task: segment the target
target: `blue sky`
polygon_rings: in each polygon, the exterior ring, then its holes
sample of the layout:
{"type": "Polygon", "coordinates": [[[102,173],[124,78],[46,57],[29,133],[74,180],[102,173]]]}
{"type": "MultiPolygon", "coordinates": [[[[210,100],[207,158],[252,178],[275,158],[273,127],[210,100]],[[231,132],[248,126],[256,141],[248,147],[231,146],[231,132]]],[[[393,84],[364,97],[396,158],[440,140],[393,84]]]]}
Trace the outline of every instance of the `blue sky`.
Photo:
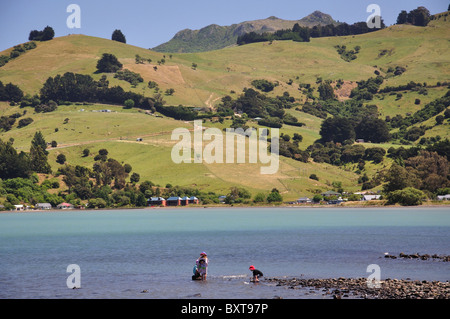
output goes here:
{"type": "Polygon", "coordinates": [[[297,20],[317,10],[329,14],[336,20],[349,23],[365,21],[370,14],[366,12],[367,5],[374,3],[380,6],[383,19],[387,25],[394,24],[401,9],[409,11],[423,5],[433,14],[446,11],[449,4],[449,0],[343,0],[339,1],[329,0],[304,1],[298,0],[168,0],[164,1],[144,0],[129,0],[125,1],[105,0],[2,0],[0,15],[0,51],[27,41],[29,33],[33,29],[41,30],[48,25],[54,28],[56,37],[72,34],[82,34],[110,39],[113,31],[118,28],[126,35],[127,43],[146,48],[151,48],[170,40],[176,32],[186,28],[199,29],[210,24],[227,25],[244,21],[266,18],[272,16],[290,20],[297,20]],[[69,4],[77,4],[81,9],[81,28],[69,29],[66,24],[67,17],[71,14],[65,11],[69,4]]]}

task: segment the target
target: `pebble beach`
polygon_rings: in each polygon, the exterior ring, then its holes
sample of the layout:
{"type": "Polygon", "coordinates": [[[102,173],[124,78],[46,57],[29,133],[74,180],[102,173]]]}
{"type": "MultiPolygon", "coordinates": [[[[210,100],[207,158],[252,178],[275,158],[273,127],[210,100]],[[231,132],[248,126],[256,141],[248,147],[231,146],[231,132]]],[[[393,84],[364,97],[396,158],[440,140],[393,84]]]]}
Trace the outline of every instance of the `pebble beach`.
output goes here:
{"type": "Polygon", "coordinates": [[[340,278],[318,279],[288,278],[266,278],[267,282],[276,284],[276,286],[284,286],[290,289],[301,289],[310,288],[316,291],[321,291],[323,298],[342,299],[353,299],[357,298],[370,299],[450,299],[450,282],[434,281],[427,281],[391,279],[387,279],[379,282],[379,288],[369,288],[367,282],[367,278],[340,278]]]}

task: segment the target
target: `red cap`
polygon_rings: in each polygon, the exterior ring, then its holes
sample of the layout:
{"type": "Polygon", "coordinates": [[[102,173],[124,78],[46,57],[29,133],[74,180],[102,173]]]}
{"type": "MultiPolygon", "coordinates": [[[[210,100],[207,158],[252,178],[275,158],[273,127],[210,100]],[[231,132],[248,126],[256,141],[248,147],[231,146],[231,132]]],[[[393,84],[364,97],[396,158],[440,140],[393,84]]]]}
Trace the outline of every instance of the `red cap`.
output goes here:
{"type": "Polygon", "coordinates": [[[254,270],[255,268],[252,264],[249,268],[250,270],[254,270]]]}

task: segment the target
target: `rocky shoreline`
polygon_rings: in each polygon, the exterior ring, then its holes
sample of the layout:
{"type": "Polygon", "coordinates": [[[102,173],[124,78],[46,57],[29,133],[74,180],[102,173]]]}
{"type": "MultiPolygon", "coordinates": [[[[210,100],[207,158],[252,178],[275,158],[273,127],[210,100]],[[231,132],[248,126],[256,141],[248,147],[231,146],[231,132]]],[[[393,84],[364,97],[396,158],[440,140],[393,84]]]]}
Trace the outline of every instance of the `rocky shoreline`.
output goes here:
{"type": "Polygon", "coordinates": [[[448,255],[440,255],[434,254],[432,255],[428,254],[424,254],[422,255],[418,253],[414,254],[410,254],[400,253],[397,258],[397,256],[386,253],[384,257],[386,258],[395,259],[399,258],[408,259],[429,260],[436,260],[446,262],[450,262],[450,256],[448,255]]]}
{"type": "Polygon", "coordinates": [[[380,282],[380,288],[369,288],[367,282],[367,278],[343,278],[321,279],[283,278],[266,278],[266,281],[277,286],[284,286],[290,289],[301,289],[308,288],[319,290],[324,298],[341,299],[353,299],[357,298],[372,299],[450,299],[450,282],[432,281],[414,281],[394,279],[387,279],[380,282]]]}

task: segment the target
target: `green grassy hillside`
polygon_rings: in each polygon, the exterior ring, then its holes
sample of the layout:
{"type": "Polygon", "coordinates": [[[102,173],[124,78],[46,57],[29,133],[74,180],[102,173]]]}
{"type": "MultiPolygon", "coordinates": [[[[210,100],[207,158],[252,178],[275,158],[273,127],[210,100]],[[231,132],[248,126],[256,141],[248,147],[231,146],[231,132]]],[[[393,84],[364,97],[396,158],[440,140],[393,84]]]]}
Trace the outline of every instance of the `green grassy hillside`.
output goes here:
{"type": "MultiPolygon", "coordinates": [[[[55,162],[58,154],[65,154],[68,164],[92,167],[98,149],[107,148],[110,157],[131,165],[134,171],[141,175],[141,180],[149,180],[164,187],[168,183],[175,185],[196,187],[203,190],[226,194],[232,186],[239,185],[246,188],[254,194],[261,192],[269,193],[274,186],[288,199],[293,200],[301,194],[312,194],[315,189],[326,190],[337,178],[349,189],[358,190],[356,183],[358,177],[355,173],[335,168],[330,165],[313,163],[308,164],[281,157],[279,172],[273,175],[260,175],[261,164],[250,164],[247,159],[244,164],[174,164],[171,158],[171,149],[179,140],[171,141],[172,130],[178,127],[193,128],[192,123],[165,118],[159,118],[134,110],[125,110],[121,107],[109,105],[75,105],[59,107],[57,111],[45,114],[34,113],[32,108],[11,107],[6,103],[1,103],[0,114],[7,115],[25,110],[35,121],[28,126],[20,129],[16,127],[0,136],[4,141],[14,137],[14,145],[18,151],[28,151],[34,132],[41,131],[48,142],[57,141],[58,147],[49,149],[49,162],[55,172],[61,165],[55,162]],[[308,176],[313,173],[319,176],[320,181],[311,180],[308,176]],[[86,148],[90,150],[90,156],[82,157],[82,151],[86,148]],[[93,110],[110,109],[112,113],[93,112],[93,110]],[[68,124],[63,124],[65,118],[69,118],[68,124]],[[141,137],[143,142],[136,141],[136,137],[141,137]]],[[[205,122],[205,126],[215,126],[205,122]]],[[[231,125],[224,122],[224,126],[231,125]]]]}
{"type": "MultiPolygon", "coordinates": [[[[298,83],[309,83],[314,84],[317,78],[333,80],[357,81],[374,76],[374,71],[379,70],[383,75],[389,67],[401,66],[407,69],[403,75],[387,79],[382,86],[405,84],[411,81],[434,84],[438,81],[447,81],[450,77],[450,55],[448,51],[448,42],[450,38],[448,31],[450,21],[441,19],[431,21],[428,27],[419,27],[407,25],[396,25],[380,31],[356,36],[321,38],[312,38],[310,43],[303,43],[288,41],[275,41],[271,44],[264,42],[219,50],[199,53],[176,54],[160,53],[110,40],[82,35],[71,35],[39,43],[37,47],[16,58],[0,68],[0,79],[5,83],[11,82],[17,84],[24,91],[31,94],[36,93],[48,77],[67,72],[90,74],[96,79],[100,78],[101,74],[95,74],[97,61],[103,53],[111,53],[117,56],[124,67],[141,74],[145,82],[134,88],[127,82],[114,79],[112,74],[107,77],[111,85],[120,85],[126,90],[131,90],[152,96],[154,92],[146,86],[148,80],[156,81],[164,92],[168,88],[175,88],[175,95],[164,97],[168,104],[176,105],[207,106],[217,103],[219,98],[233,91],[239,93],[255,79],[263,78],[281,83],[272,94],[282,94],[285,90],[300,101],[305,98],[298,89],[298,83]],[[342,60],[336,50],[334,45],[345,45],[349,48],[361,46],[357,59],[350,62],[342,60]],[[153,63],[135,64],[135,54],[151,59],[153,63]],[[166,62],[163,66],[156,63],[164,58],[166,62]],[[389,54],[379,55],[383,50],[388,50],[389,54]],[[192,63],[198,64],[196,69],[192,69],[192,63]],[[286,83],[291,79],[292,85],[286,83]]],[[[8,53],[8,49],[0,54],[8,53]]]]}
{"type": "MultiPolygon", "coordinates": [[[[278,41],[271,43],[258,43],[208,52],[179,54],[160,53],[109,40],[83,35],[72,35],[38,43],[37,47],[10,61],[0,69],[0,80],[5,84],[11,82],[19,86],[25,93],[36,94],[48,77],[69,72],[88,74],[98,81],[102,74],[95,74],[97,61],[104,52],[116,55],[125,68],[140,73],[145,81],[134,88],[127,82],[115,79],[112,74],[106,74],[111,86],[115,85],[152,97],[155,91],[147,87],[147,81],[156,81],[163,92],[172,87],[175,91],[174,96],[164,96],[167,105],[178,105],[215,107],[226,94],[235,97],[255,79],[265,79],[280,83],[269,95],[274,96],[289,92],[300,106],[307,98],[298,88],[299,83],[308,83],[317,88],[316,79],[343,81],[351,86],[357,81],[373,77],[375,70],[386,76],[389,67],[401,66],[407,69],[402,75],[387,78],[381,87],[406,84],[412,81],[428,84],[427,95],[405,90],[399,100],[395,95],[377,94],[370,103],[378,106],[380,117],[402,115],[414,112],[446,92],[446,87],[431,87],[439,81],[450,80],[449,22],[441,19],[431,21],[428,27],[418,27],[406,25],[393,26],[381,31],[355,36],[310,39],[309,43],[278,41]],[[347,63],[337,53],[335,45],[346,45],[349,49],[357,46],[361,48],[356,60],[347,63]],[[151,63],[135,64],[136,54],[153,61],[151,63]],[[157,64],[162,59],[166,59],[164,64],[157,64]],[[413,103],[419,97],[420,104],[413,103]]],[[[9,132],[0,132],[0,138],[5,141],[13,137],[15,148],[28,151],[35,131],[42,131],[47,142],[56,141],[59,146],[50,150],[49,161],[54,171],[61,165],[56,163],[56,156],[61,153],[66,154],[68,164],[93,166],[93,158],[100,148],[108,148],[109,156],[133,167],[133,171],[141,174],[141,180],[150,180],[162,186],[166,184],[197,187],[201,189],[226,194],[231,186],[243,186],[253,193],[268,192],[273,188],[279,189],[287,201],[304,195],[311,196],[315,191],[331,189],[333,181],[341,181],[345,190],[356,191],[361,189],[354,165],[338,167],[322,163],[304,163],[281,156],[279,172],[273,175],[263,175],[259,173],[260,164],[174,164],[170,157],[172,146],[177,142],[170,139],[171,131],[178,127],[193,128],[192,123],[148,115],[143,111],[110,105],[79,105],[59,106],[56,111],[49,113],[35,113],[32,107],[21,108],[0,102],[0,116],[26,112],[34,121],[26,127],[17,128],[17,122],[9,132]],[[90,157],[81,157],[84,148],[92,150],[90,157]],[[101,109],[111,109],[112,113],[92,112],[101,109]],[[313,173],[319,177],[319,181],[308,178],[313,173]],[[137,142],[136,137],[143,137],[143,142],[137,142]]],[[[304,149],[320,137],[319,132],[322,119],[292,108],[286,111],[307,125],[300,127],[284,125],[280,132],[292,136],[296,132],[304,137],[299,148],[304,149]]],[[[449,137],[449,124],[445,123],[426,131],[426,137],[436,136],[449,137]]],[[[382,164],[365,166],[370,175],[389,167],[391,162],[387,157],[382,164]]],[[[231,119],[221,123],[207,120],[203,125],[223,128],[231,126],[231,119]]],[[[393,144],[380,145],[386,149],[393,144]]],[[[8,54],[8,49],[0,54],[8,54]]],[[[258,127],[256,122],[250,126],[258,127]]]]}

